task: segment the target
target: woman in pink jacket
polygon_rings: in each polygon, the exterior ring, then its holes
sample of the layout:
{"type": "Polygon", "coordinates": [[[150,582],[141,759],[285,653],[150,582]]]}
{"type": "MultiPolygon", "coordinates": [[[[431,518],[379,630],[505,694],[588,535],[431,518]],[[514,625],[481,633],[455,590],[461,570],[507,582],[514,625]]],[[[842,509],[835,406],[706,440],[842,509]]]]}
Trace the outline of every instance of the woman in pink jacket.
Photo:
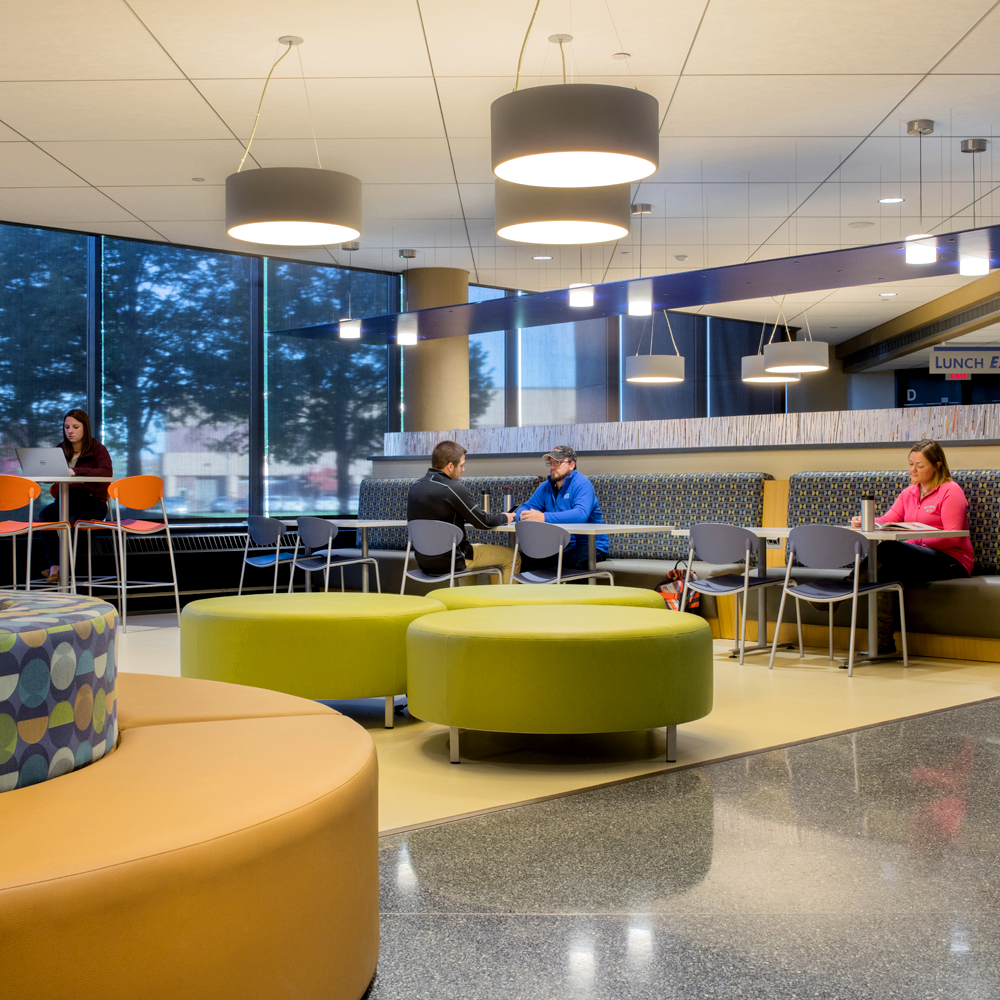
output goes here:
{"type": "MultiPolygon", "coordinates": [[[[934,528],[968,530],[967,500],[961,487],[953,481],[943,449],[936,441],[926,439],[915,443],[909,455],[910,485],[902,491],[886,514],[875,519],[878,523],[919,522],[934,528]]],[[[898,580],[906,586],[923,585],[935,580],[962,578],[972,575],[974,556],[969,537],[942,537],[909,541],[884,541],[878,545],[879,580],[898,580]]],[[[880,652],[894,649],[891,613],[895,605],[880,599],[878,622],[880,652]]],[[[853,527],[860,527],[860,516],[852,519],[853,527]]]]}

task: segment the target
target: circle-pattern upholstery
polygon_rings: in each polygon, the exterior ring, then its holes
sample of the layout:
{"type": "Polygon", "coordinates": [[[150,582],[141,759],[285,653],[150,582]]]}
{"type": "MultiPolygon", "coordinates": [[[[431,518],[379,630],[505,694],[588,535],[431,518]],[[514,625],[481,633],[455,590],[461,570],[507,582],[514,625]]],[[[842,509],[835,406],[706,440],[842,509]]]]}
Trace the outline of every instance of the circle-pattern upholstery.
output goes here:
{"type": "Polygon", "coordinates": [[[532,605],[613,605],[665,609],[665,600],[655,591],[635,587],[543,584],[534,585],[469,586],[432,590],[427,597],[438,601],[450,610],[486,607],[532,605]]]}
{"type": "Polygon", "coordinates": [[[423,615],[444,610],[439,602],[415,595],[332,593],[252,595],[201,600],[188,603],[181,615],[181,676],[257,686],[313,699],[342,699],[380,697],[407,693],[406,626],[423,615]]]}
{"type": "Polygon", "coordinates": [[[63,775],[100,759],[114,748],[118,736],[116,690],[117,673],[116,656],[117,613],[111,605],[99,599],[74,595],[8,592],[0,595],[0,793],[63,775]]]}
{"type": "Polygon", "coordinates": [[[644,608],[601,605],[533,605],[457,610],[428,615],[413,622],[408,628],[408,708],[416,717],[448,726],[498,732],[545,733],[618,732],[674,725],[704,717],[711,711],[713,694],[713,656],[711,631],[706,621],[690,614],[644,608]]]}

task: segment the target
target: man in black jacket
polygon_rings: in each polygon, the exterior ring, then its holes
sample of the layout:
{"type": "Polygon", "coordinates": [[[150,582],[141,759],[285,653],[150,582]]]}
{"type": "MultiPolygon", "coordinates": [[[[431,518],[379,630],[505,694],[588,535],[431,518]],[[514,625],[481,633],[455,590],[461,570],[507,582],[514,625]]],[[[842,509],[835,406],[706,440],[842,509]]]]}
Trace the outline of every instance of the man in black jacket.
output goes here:
{"type": "MultiPolygon", "coordinates": [[[[466,449],[454,441],[441,441],[434,449],[430,468],[425,476],[411,486],[408,495],[407,520],[437,520],[457,525],[464,530],[466,523],[477,529],[487,529],[510,523],[514,517],[513,513],[486,513],[459,482],[464,471],[466,449]]],[[[513,550],[505,545],[473,545],[464,537],[456,552],[456,570],[473,569],[482,566],[500,566],[503,571],[503,582],[509,582],[513,550]]],[[[450,571],[450,553],[430,557],[415,553],[419,568],[427,573],[446,574],[450,571]]],[[[476,577],[466,577],[467,581],[474,582],[476,577]]]]}

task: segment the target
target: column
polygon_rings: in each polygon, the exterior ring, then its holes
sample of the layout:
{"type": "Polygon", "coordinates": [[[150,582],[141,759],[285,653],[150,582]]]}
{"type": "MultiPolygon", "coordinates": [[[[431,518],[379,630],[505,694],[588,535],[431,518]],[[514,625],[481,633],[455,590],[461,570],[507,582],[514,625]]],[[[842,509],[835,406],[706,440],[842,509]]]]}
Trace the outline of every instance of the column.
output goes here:
{"type": "MultiPolygon", "coordinates": [[[[469,427],[469,374],[467,337],[458,336],[420,342],[417,346],[403,348],[404,429],[408,431],[443,430],[469,427]]],[[[468,272],[462,269],[426,267],[411,269],[403,274],[404,310],[409,311],[464,303],[468,301],[468,272]]]]}

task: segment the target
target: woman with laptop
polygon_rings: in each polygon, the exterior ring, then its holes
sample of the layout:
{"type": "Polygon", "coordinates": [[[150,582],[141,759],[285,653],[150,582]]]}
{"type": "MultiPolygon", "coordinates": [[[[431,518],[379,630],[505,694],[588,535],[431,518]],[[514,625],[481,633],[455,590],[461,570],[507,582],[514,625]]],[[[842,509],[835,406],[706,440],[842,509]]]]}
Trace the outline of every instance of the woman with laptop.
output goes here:
{"type": "MultiPolygon", "coordinates": [[[[113,475],[111,458],[106,448],[92,436],[89,418],[86,412],[80,409],[72,409],[65,414],[63,421],[63,439],[60,444],[70,470],[70,476],[109,477],[113,475]]],[[[72,525],[81,520],[104,520],[107,515],[108,483],[92,482],[69,487],[68,520],[72,525]]],[[[60,572],[58,532],[48,531],[42,533],[50,569],[43,575],[47,581],[57,580],[60,572]]],[[[38,520],[52,522],[59,521],[59,505],[57,501],[43,508],[38,520]]]]}

